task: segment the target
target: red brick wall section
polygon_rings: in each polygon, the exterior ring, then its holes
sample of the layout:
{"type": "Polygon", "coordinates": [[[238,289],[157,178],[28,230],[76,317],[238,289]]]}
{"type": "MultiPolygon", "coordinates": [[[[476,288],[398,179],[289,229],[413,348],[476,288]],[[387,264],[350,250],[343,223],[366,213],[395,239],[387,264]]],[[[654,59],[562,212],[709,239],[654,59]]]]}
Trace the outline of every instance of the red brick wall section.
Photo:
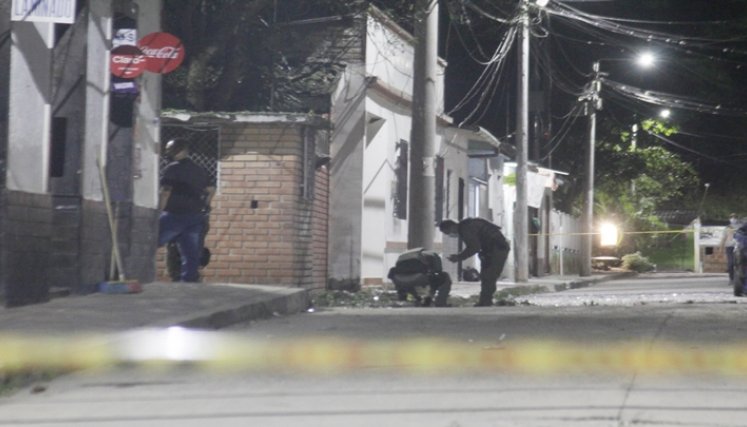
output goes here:
{"type": "MultiPolygon", "coordinates": [[[[274,124],[233,123],[222,125],[218,185],[218,191],[212,203],[211,227],[205,244],[213,251],[210,265],[203,270],[203,281],[215,283],[235,283],[314,287],[324,287],[326,280],[326,172],[318,172],[316,177],[321,179],[317,186],[321,201],[304,200],[301,193],[303,170],[303,125],[291,123],[274,124]]],[[[163,251],[159,250],[159,271],[162,280],[166,280],[163,251]]]]}

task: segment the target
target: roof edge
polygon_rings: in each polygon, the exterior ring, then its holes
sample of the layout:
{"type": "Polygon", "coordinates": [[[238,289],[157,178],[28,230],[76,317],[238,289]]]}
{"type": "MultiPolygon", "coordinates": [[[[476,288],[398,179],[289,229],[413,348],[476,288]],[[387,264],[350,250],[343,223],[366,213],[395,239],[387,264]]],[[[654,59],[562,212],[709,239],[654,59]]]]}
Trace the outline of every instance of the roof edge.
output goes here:
{"type": "Polygon", "coordinates": [[[278,123],[289,123],[300,124],[318,127],[324,127],[330,124],[329,120],[324,116],[315,114],[293,113],[257,112],[198,112],[179,110],[162,111],[160,116],[162,120],[170,122],[180,122],[184,123],[207,122],[240,123],[263,123],[267,124],[278,123]]]}

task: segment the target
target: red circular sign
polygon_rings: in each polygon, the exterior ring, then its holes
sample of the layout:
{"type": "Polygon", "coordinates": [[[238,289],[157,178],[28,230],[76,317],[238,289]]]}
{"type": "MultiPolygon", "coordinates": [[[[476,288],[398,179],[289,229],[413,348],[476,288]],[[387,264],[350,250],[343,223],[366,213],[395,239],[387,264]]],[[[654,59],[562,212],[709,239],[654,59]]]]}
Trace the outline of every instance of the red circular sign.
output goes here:
{"type": "Polygon", "coordinates": [[[138,46],[147,58],[146,70],[155,73],[165,74],[174,70],[183,62],[185,55],[184,46],[178,38],[166,32],[155,32],[147,35],[139,40],[138,46]]]}
{"type": "Polygon", "coordinates": [[[133,79],[141,75],[145,70],[148,61],[142,51],[136,47],[131,45],[121,45],[111,51],[110,67],[112,75],[127,79],[133,79]]]}

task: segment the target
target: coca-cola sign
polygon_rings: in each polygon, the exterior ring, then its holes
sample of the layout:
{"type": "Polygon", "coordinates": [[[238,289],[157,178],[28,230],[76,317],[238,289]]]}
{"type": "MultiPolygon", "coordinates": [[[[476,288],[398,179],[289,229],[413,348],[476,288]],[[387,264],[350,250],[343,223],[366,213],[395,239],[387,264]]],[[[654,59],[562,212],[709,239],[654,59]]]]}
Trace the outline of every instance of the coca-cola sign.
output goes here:
{"type": "Polygon", "coordinates": [[[145,71],[148,60],[141,50],[134,46],[128,45],[123,45],[116,48],[111,51],[110,67],[112,75],[127,79],[133,79],[139,76],[145,71]]]}
{"type": "Polygon", "coordinates": [[[139,40],[138,46],[147,59],[145,69],[151,72],[165,74],[175,70],[183,62],[185,54],[184,47],[180,40],[176,37],[166,32],[155,32],[147,35],[139,40]]]}

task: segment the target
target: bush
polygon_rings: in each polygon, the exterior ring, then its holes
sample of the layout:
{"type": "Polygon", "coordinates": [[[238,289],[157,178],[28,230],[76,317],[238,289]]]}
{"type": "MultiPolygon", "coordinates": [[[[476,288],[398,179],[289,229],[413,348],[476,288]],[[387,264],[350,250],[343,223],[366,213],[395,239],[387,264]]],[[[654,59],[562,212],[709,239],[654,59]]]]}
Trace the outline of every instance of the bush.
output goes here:
{"type": "Polygon", "coordinates": [[[646,257],[642,256],[640,252],[634,252],[636,253],[624,255],[622,258],[622,267],[627,270],[638,272],[644,272],[653,271],[655,267],[646,257]]]}

